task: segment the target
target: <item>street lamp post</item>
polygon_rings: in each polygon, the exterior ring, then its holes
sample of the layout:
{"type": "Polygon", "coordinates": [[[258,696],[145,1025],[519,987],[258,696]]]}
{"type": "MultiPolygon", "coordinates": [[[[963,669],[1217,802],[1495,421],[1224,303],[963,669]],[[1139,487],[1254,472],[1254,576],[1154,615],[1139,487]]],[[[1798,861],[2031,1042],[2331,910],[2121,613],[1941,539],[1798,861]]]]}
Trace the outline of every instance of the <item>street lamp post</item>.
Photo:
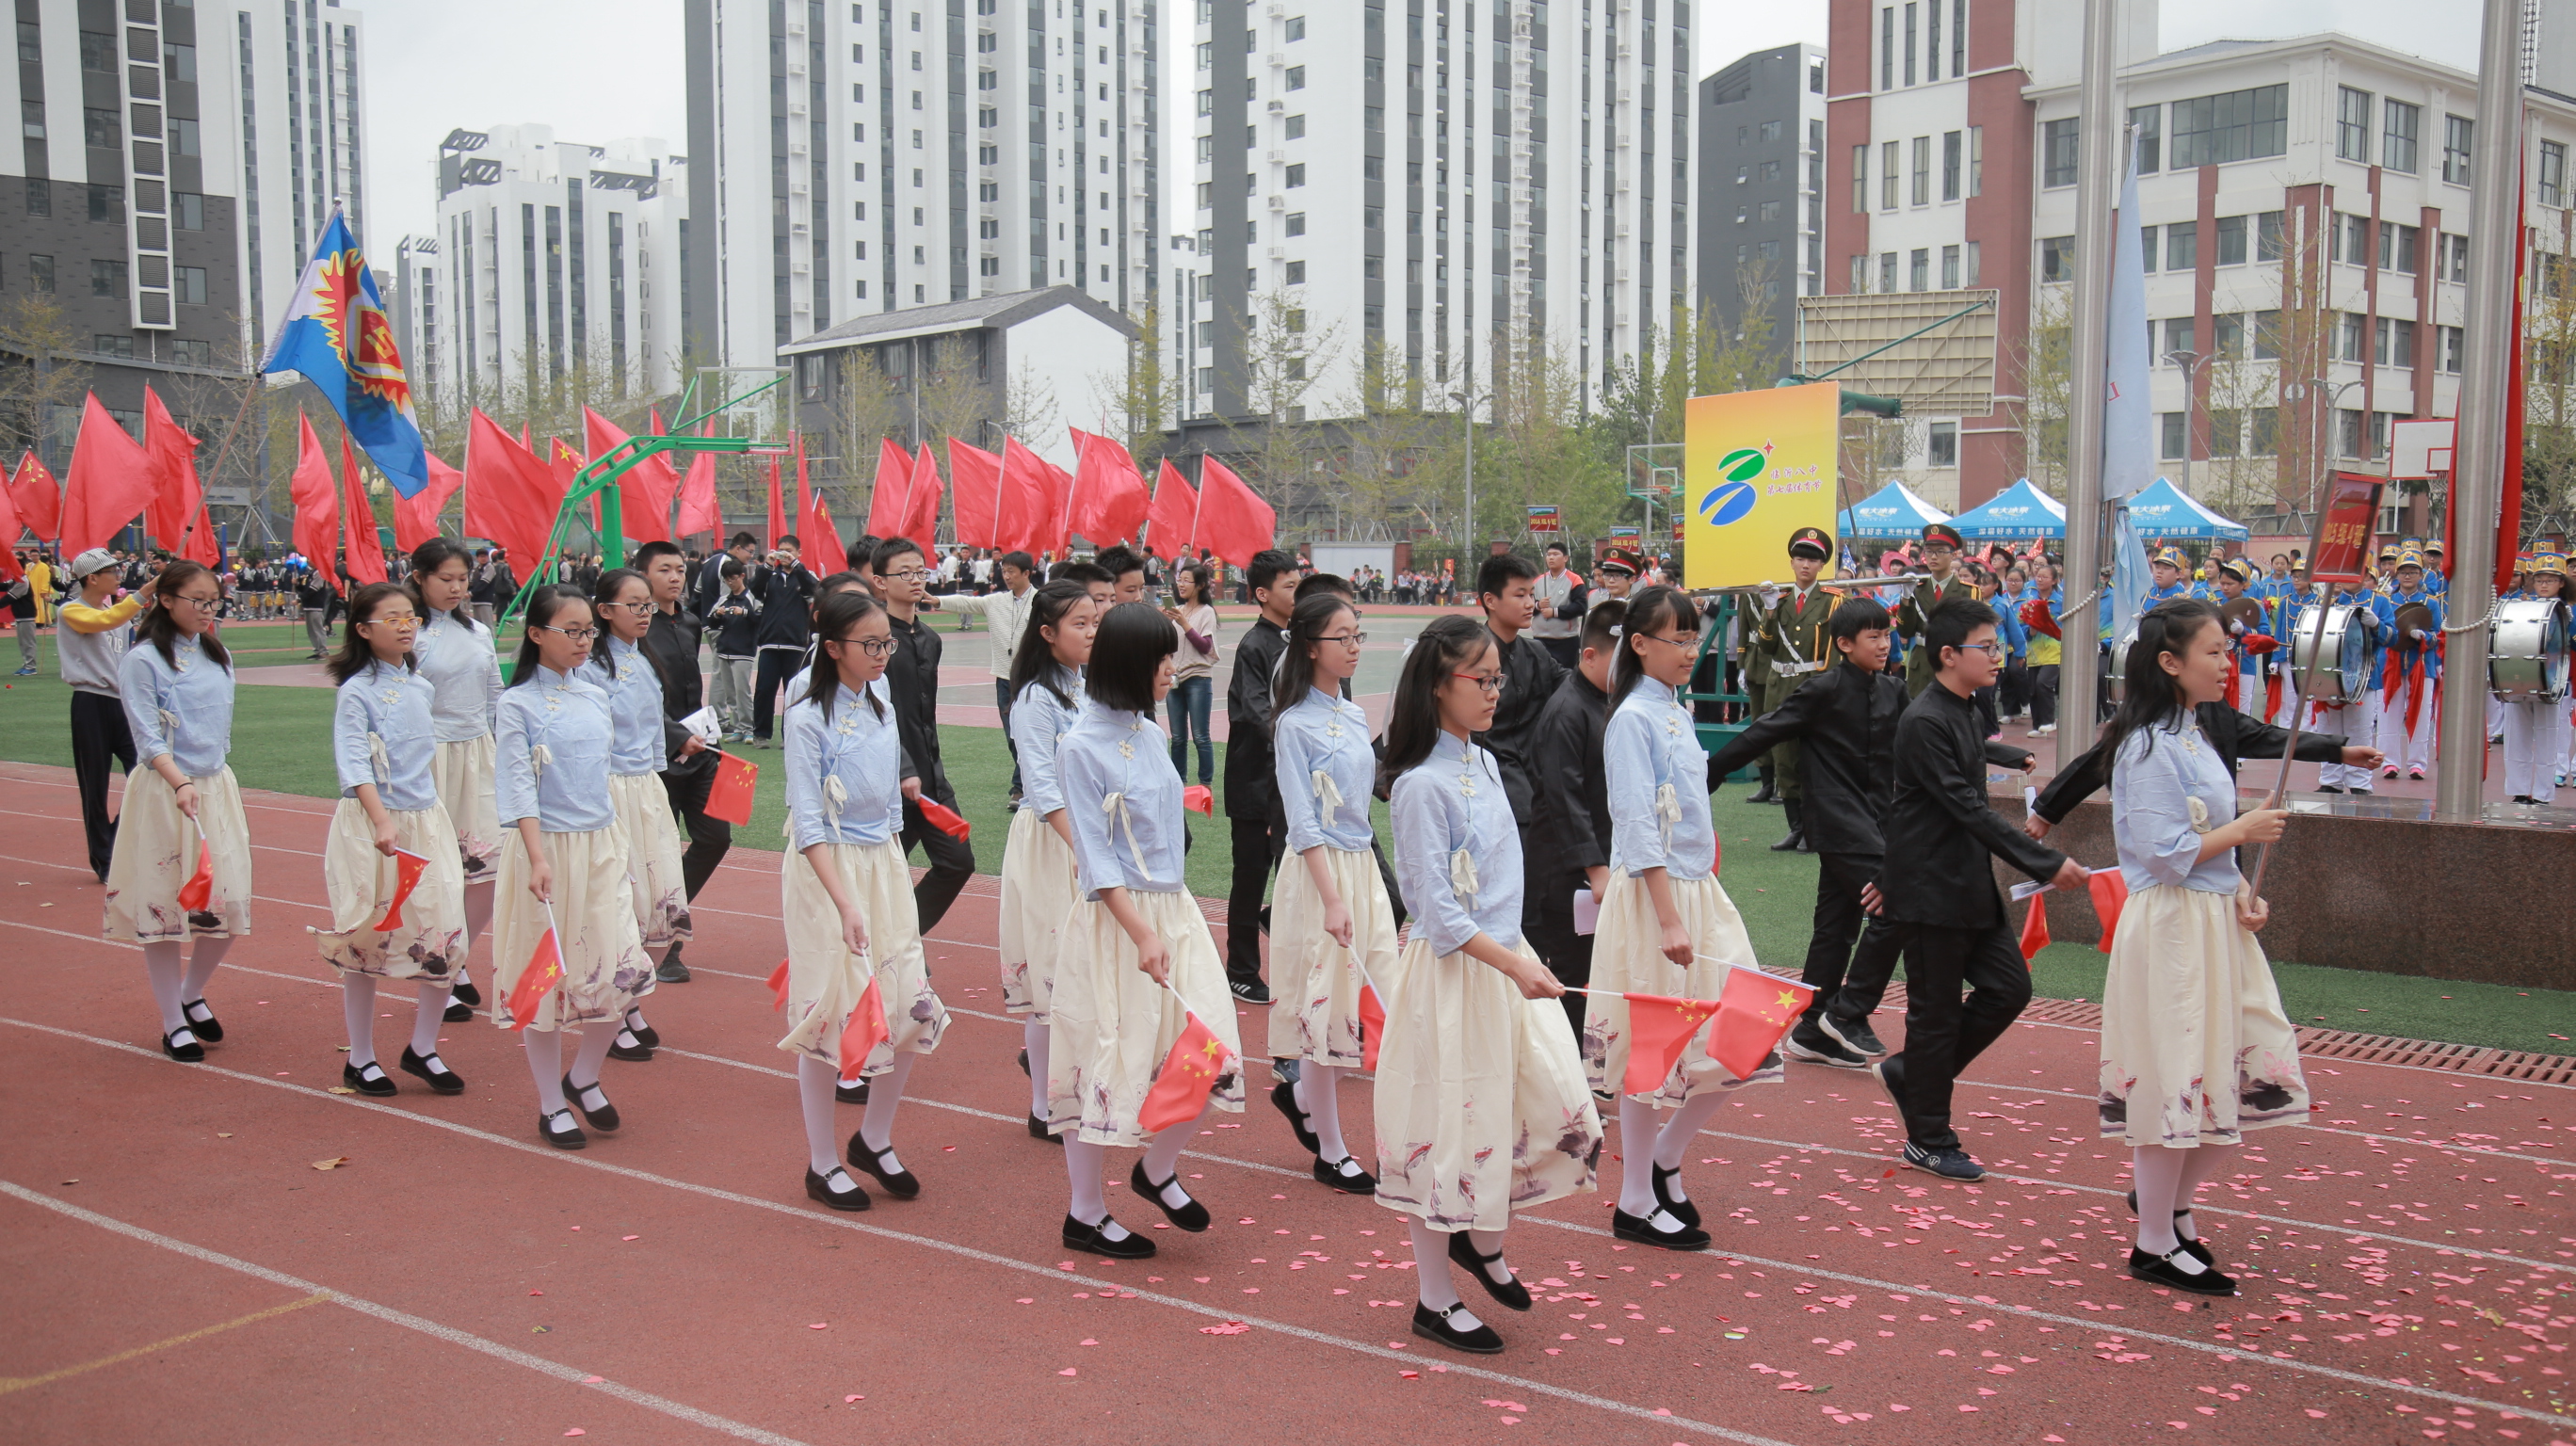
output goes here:
{"type": "Polygon", "coordinates": [[[2321,398],[2313,430],[2315,437],[2316,474],[2310,490],[2310,500],[2322,506],[2326,476],[2331,469],[2332,419],[2344,392],[2363,384],[2359,378],[2338,384],[2327,378],[2309,378],[2305,384],[2309,395],[2321,398]]]}
{"type": "Polygon", "coordinates": [[[1465,426],[1465,462],[1464,493],[1465,511],[1463,531],[1463,541],[1471,558],[1476,534],[1474,515],[1475,496],[1473,466],[1474,407],[1481,402],[1490,401],[1490,394],[1482,397],[1474,396],[1465,390],[1450,393],[1452,400],[1460,405],[1465,426]]]}
{"type": "Polygon", "coordinates": [[[2184,461],[2185,491],[2196,497],[2200,494],[2191,485],[2193,478],[2191,448],[2195,422],[2198,412],[2197,374],[2217,353],[2196,353],[2185,350],[2174,350],[2164,354],[2163,359],[2170,364],[2184,365],[2186,372],[2186,390],[2185,401],[2186,429],[2184,461]]]}

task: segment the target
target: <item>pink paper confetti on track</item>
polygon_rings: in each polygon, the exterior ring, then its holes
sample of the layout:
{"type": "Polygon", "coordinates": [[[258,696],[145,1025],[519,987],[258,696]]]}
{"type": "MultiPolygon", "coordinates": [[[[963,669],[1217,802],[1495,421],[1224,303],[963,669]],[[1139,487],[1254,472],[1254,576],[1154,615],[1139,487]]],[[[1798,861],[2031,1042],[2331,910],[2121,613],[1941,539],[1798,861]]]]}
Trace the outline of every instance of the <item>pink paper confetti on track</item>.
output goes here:
{"type": "Polygon", "coordinates": [[[1220,1336],[1241,1334],[1248,1332],[1251,1328],[1248,1324],[1236,1321],[1229,1321],[1223,1323],[1199,1328],[1199,1333],[1220,1336]]]}
{"type": "Polygon", "coordinates": [[[1075,1377],[1078,1373],[1078,1368],[1068,1367],[1057,1372],[1058,1375],[1064,1377],[1075,1377]]]}
{"type": "Polygon", "coordinates": [[[828,1329],[828,1322],[811,1323],[808,1328],[817,1331],[828,1329]]]}
{"type": "Polygon", "coordinates": [[[862,1394],[849,1394],[845,1396],[845,1404],[863,1401],[867,1398],[862,1394]]]}

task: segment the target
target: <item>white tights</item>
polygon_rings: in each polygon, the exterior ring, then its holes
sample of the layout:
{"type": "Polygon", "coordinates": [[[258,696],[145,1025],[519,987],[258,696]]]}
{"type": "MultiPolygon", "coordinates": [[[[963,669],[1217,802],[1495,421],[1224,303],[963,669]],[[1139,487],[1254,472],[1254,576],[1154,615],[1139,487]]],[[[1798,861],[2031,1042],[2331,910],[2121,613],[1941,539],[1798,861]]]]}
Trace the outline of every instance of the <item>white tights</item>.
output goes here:
{"type": "MultiPolygon", "coordinates": [[[[1622,1094],[1617,1108],[1621,1132],[1621,1176],[1618,1210],[1668,1230],[1680,1228],[1680,1222],[1663,1213],[1654,1192],[1651,1165],[1667,1171],[1679,1171],[1695,1136],[1726,1098],[1725,1093],[1713,1091],[1688,1098],[1669,1119],[1658,1126],[1655,1106],[1645,1098],[1622,1094]]],[[[1680,1177],[1674,1177],[1667,1188],[1676,1200],[1689,1199],[1680,1177]]]]}
{"type": "Polygon", "coordinates": [[[1318,1139],[1317,1157],[1328,1163],[1338,1162],[1351,1156],[1342,1136],[1338,1104],[1338,1083],[1348,1069],[1307,1061],[1301,1065],[1292,1092],[1299,1109],[1306,1115],[1309,1127],[1318,1139]]]}
{"type": "Polygon", "coordinates": [[[229,937],[199,936],[183,964],[183,945],[170,940],[142,944],[149,982],[161,1015],[165,1036],[186,1029],[184,1003],[202,999],[213,974],[222,961],[232,941],[229,937]]]}
{"type": "MultiPolygon", "coordinates": [[[[527,1062],[536,1085],[542,1114],[549,1116],[567,1107],[562,1083],[567,1072],[564,1068],[561,1030],[521,1029],[527,1062]]],[[[586,1088],[596,1084],[616,1031],[595,1024],[580,1031],[575,1061],[569,1073],[576,1088],[586,1088]]]]}
{"type": "MultiPolygon", "coordinates": [[[[2198,1238],[2188,1213],[2198,1186],[2230,1166],[2240,1148],[2235,1145],[2202,1145],[2190,1148],[2142,1147],[2132,1151],[2138,1210],[2137,1249],[2153,1255],[2170,1256],[2184,1239],[2198,1238]]],[[[2173,1264],[2187,1273],[2197,1273],[2204,1268],[2189,1256],[2175,1256],[2173,1264]]]]}
{"type": "Polygon", "coordinates": [[[1048,1021],[1031,1018],[1024,1023],[1024,1047],[1028,1055],[1031,1097],[1030,1116],[1045,1120],[1049,1113],[1048,1089],[1051,1025],[1048,1021]]]}
{"type": "MultiPolygon", "coordinates": [[[[348,1065],[361,1070],[378,1059],[372,1033],[379,982],[376,976],[353,972],[342,975],[344,1016],[350,1042],[348,1065]]],[[[436,1052],[437,1038],[452,985],[449,980],[423,980],[416,982],[417,1008],[408,1048],[416,1055],[425,1059],[436,1052]]]]}
{"type": "Polygon", "coordinates": [[[488,879],[468,885],[463,890],[463,907],[465,926],[463,945],[457,956],[459,962],[453,976],[456,983],[464,983],[468,981],[464,960],[470,955],[474,942],[488,928],[494,909],[496,879],[488,879]]]}
{"type": "MultiPolygon", "coordinates": [[[[1063,1137],[1070,1189],[1069,1216],[1082,1224],[1099,1225],[1108,1218],[1104,1182],[1107,1165],[1107,1147],[1082,1141],[1070,1132],[1063,1137]]],[[[1177,1163],[1187,1142],[1195,1137],[1198,1119],[1171,1126],[1155,1136],[1142,1153],[1147,1180],[1163,1180],[1165,1203],[1177,1208],[1190,1198],[1177,1179],[1177,1163]]],[[[1125,1239],[1129,1232],[1113,1221],[1103,1233],[1112,1241],[1125,1239]]]]}
{"type": "MultiPolygon", "coordinates": [[[[647,1027],[647,1022],[639,1004],[630,1006],[626,1012],[622,1024],[622,1033],[617,1035],[618,1041],[634,1048],[641,1041],[630,1037],[633,1032],[647,1027]]],[[[648,947],[646,951],[654,970],[658,970],[672,946],[666,945],[656,948],[648,947]]]]}
{"type": "Polygon", "coordinates": [[[838,1072],[836,1065],[800,1053],[797,1066],[800,1101],[809,1153],[809,1168],[817,1175],[828,1177],[840,1163],[834,1106],[838,1072]]]}
{"type": "MultiPolygon", "coordinates": [[[[1421,1217],[1406,1216],[1415,1255],[1418,1297],[1422,1305],[1438,1313],[1462,1304],[1451,1275],[1450,1234],[1431,1228],[1421,1217]]],[[[1469,1241],[1479,1255],[1494,1256],[1502,1251],[1504,1233],[1467,1231],[1469,1241]]],[[[1447,1316],[1451,1324],[1461,1330],[1473,1330],[1482,1322],[1470,1312],[1462,1309],[1447,1316]]],[[[1500,1284],[1509,1279],[1508,1263],[1497,1258],[1484,1267],[1500,1284]]]]}
{"type": "Polygon", "coordinates": [[[869,1095],[858,1132],[861,1141],[871,1150],[887,1151],[881,1161],[889,1174],[902,1172],[902,1165],[890,1149],[893,1126],[910,1073],[921,1056],[913,1051],[897,1050],[890,1069],[869,1079],[869,1095]]]}

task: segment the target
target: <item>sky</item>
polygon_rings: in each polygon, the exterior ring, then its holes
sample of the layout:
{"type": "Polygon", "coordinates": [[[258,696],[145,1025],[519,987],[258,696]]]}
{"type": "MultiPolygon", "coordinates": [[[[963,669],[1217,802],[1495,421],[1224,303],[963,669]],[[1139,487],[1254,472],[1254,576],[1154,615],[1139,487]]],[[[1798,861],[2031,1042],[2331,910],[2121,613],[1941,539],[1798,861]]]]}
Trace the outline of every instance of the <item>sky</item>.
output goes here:
{"type": "MultiPolygon", "coordinates": [[[[632,136],[658,136],[672,151],[686,151],[681,0],[374,0],[352,6],[366,13],[370,85],[368,158],[375,184],[370,249],[387,256],[400,236],[434,229],[436,145],[453,129],[524,123],[551,124],[562,140],[597,144],[632,136]]],[[[2334,29],[2465,70],[2474,70],[2478,35],[2475,23],[2425,27],[2426,0],[2165,0],[2160,13],[2161,47],[2171,51],[2221,38],[2266,39],[2334,29]]],[[[1825,42],[1827,0],[1768,0],[1758,5],[1701,0],[1694,34],[1702,77],[1745,53],[1803,40],[1825,42]]],[[[1184,29],[1168,36],[1166,74],[1186,74],[1177,51],[1188,42],[1184,29]]],[[[2474,15],[2466,0],[2454,0],[2455,14],[2474,15]]],[[[2073,12],[2077,0],[2049,0],[2073,12]]]]}

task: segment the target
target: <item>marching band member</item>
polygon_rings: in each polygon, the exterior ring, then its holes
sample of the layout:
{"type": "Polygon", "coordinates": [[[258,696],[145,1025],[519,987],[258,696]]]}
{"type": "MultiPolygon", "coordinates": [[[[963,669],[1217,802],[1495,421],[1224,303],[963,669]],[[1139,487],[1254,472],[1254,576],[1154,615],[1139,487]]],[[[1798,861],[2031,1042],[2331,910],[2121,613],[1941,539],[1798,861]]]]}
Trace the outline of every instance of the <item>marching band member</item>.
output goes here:
{"type": "Polygon", "coordinates": [[[2411,547],[2400,552],[2386,599],[2392,611],[2392,629],[2383,678],[2383,707],[2377,744],[2387,757],[2383,777],[2396,778],[2401,756],[2411,779],[2422,780],[2431,757],[2432,740],[2437,729],[2442,653],[2439,636],[2445,613],[2443,599],[2425,589],[2425,554],[2411,547]]]}
{"type": "MultiPolygon", "coordinates": [[[[2566,734],[2569,727],[2569,702],[2563,697],[2555,701],[2529,699],[2499,704],[2503,713],[2505,783],[2514,802],[2528,804],[2553,804],[2558,781],[2558,771],[2566,754],[2566,734]]],[[[2561,554],[2542,551],[2533,556],[2529,581],[2530,595],[2538,600],[2564,603],[2567,583],[2566,560],[2561,554]]]]}
{"type": "Polygon", "coordinates": [[[1047,1083],[1050,1076],[1050,1014],[1055,958],[1077,885],[1072,826],[1057,773],[1057,750],[1062,736],[1079,714],[1083,668],[1090,661],[1101,613],[1080,581],[1052,581],[1030,592],[1008,678],[1011,703],[1006,715],[1015,746],[1022,792],[1012,818],[1001,874],[998,941],[1006,1012],[1023,1018],[1023,1063],[1032,1089],[1027,1131],[1034,1138],[1057,1141],[1047,1124],[1047,1083]]]}

